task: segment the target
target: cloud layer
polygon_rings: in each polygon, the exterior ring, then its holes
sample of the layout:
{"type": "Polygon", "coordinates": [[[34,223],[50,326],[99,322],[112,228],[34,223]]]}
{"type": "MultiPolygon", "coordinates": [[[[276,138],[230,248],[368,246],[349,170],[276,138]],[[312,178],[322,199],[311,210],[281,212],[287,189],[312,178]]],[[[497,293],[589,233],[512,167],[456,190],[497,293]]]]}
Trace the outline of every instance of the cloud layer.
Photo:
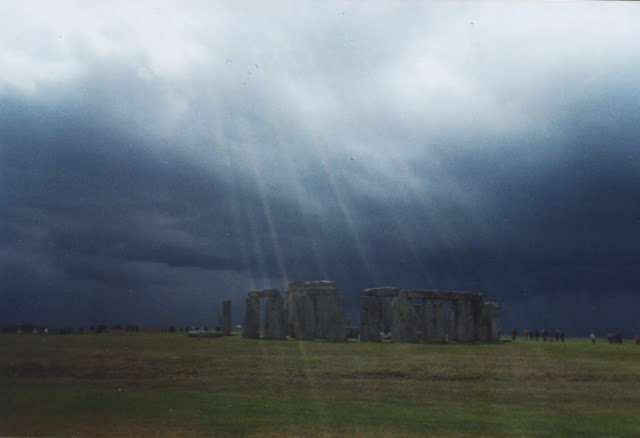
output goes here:
{"type": "Polygon", "coordinates": [[[628,308],[637,307],[640,278],[640,160],[636,143],[640,114],[638,33],[627,4],[374,4],[329,3],[322,5],[292,3],[237,5],[230,3],[152,4],[88,6],[71,3],[56,8],[37,2],[23,6],[3,5],[0,80],[0,211],[7,220],[0,230],[1,320],[83,324],[131,321],[153,324],[213,323],[221,299],[232,298],[238,323],[247,289],[280,286],[292,279],[335,279],[355,320],[361,288],[386,285],[480,291],[503,304],[504,325],[553,325],[584,330],[638,329],[628,308]]]}

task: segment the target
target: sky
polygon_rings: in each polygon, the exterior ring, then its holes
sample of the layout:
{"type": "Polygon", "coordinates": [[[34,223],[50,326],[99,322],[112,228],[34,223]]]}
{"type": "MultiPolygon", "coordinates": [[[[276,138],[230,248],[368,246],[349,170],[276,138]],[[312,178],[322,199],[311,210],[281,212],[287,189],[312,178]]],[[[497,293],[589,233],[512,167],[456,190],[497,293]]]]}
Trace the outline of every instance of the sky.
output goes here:
{"type": "Polygon", "coordinates": [[[283,288],[292,280],[334,280],[345,301],[347,316],[357,324],[362,289],[381,286],[478,292],[501,305],[500,327],[560,329],[575,337],[621,330],[626,337],[640,333],[640,48],[639,5],[625,2],[247,2],[62,2],[0,2],[0,322],[80,327],[99,324],[135,323],[147,326],[215,325],[224,299],[232,299],[234,325],[242,322],[246,292],[258,288],[283,288]]]}

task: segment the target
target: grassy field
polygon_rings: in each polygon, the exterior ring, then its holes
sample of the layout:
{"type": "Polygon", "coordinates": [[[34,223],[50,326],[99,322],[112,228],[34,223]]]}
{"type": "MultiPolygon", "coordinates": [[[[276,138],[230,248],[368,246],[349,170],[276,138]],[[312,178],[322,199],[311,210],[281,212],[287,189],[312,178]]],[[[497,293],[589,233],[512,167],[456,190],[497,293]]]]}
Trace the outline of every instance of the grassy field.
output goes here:
{"type": "Polygon", "coordinates": [[[343,343],[244,340],[239,336],[216,339],[187,338],[184,334],[152,333],[114,333],[97,335],[0,335],[0,362],[4,370],[0,382],[0,436],[390,436],[484,437],[640,437],[640,347],[628,341],[621,345],[570,338],[566,343],[520,342],[502,344],[440,345],[347,342],[343,343]]]}

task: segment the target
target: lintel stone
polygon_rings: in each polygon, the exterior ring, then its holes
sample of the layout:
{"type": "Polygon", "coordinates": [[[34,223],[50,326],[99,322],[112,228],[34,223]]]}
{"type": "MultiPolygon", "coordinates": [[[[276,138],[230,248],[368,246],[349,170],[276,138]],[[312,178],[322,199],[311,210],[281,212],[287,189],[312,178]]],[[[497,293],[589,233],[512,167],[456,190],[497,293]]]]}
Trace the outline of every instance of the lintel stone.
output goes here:
{"type": "Polygon", "coordinates": [[[439,299],[457,301],[457,300],[480,301],[482,300],[482,294],[466,292],[449,291],[439,290],[401,290],[398,295],[403,297],[414,298],[439,299]]]}
{"type": "Polygon", "coordinates": [[[289,283],[285,289],[287,294],[296,294],[319,295],[337,295],[337,288],[334,281],[322,280],[320,281],[294,281],[289,283]]]}
{"type": "Polygon", "coordinates": [[[285,291],[287,294],[292,293],[297,293],[304,292],[306,286],[304,281],[293,281],[289,283],[288,283],[286,287],[285,291]]]}
{"type": "Polygon", "coordinates": [[[319,287],[311,287],[306,289],[306,294],[309,295],[337,295],[337,289],[335,288],[319,287]]]}
{"type": "Polygon", "coordinates": [[[371,288],[363,290],[363,295],[367,296],[384,297],[394,297],[398,296],[401,290],[400,288],[390,287],[380,287],[378,288],[371,288]]]}

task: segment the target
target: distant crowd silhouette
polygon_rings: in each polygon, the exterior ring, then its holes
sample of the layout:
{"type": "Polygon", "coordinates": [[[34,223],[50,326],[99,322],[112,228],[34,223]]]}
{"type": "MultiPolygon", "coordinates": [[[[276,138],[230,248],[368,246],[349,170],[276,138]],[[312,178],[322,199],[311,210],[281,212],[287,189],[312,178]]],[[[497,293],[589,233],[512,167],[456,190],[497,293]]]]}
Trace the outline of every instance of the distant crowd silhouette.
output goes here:
{"type": "Polygon", "coordinates": [[[623,340],[622,335],[620,332],[618,332],[614,334],[612,333],[608,333],[607,338],[609,343],[611,344],[615,343],[618,344],[622,344],[623,340]]]}
{"type": "MultiPolygon", "coordinates": [[[[564,331],[555,330],[553,335],[549,334],[551,333],[545,329],[540,330],[538,329],[531,329],[525,328],[523,332],[523,336],[525,341],[539,341],[541,337],[543,342],[547,342],[548,340],[551,342],[565,342],[565,335],[564,331]]],[[[511,340],[514,341],[517,339],[518,332],[514,327],[510,334],[511,340]]]]}
{"type": "MultiPolygon", "coordinates": [[[[538,329],[531,329],[525,328],[522,334],[525,341],[539,341],[541,338],[543,342],[565,342],[565,335],[564,331],[556,330],[555,329],[553,335],[545,329],[540,330],[538,329]]],[[[607,333],[607,339],[610,344],[623,344],[623,336],[621,332],[607,333]]],[[[517,329],[513,328],[511,331],[509,336],[512,341],[516,341],[518,334],[517,329]]],[[[596,342],[597,337],[593,332],[588,336],[592,343],[596,342]]],[[[635,335],[635,344],[640,345],[640,335],[635,335]]],[[[498,338],[502,338],[502,333],[500,328],[497,329],[498,338]]]]}

